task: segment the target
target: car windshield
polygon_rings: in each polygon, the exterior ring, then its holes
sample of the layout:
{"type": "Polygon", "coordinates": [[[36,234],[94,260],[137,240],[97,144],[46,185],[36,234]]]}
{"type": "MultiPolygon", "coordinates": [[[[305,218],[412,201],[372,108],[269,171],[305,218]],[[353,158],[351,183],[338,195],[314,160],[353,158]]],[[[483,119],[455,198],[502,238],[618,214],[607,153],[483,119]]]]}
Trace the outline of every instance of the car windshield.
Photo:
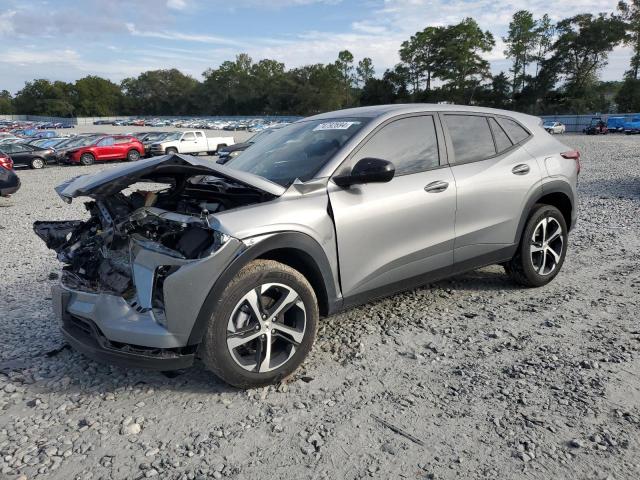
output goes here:
{"type": "Polygon", "coordinates": [[[174,132],[169,134],[164,138],[161,140],[165,141],[170,141],[179,140],[182,134],[181,132],[174,132]]]}
{"type": "Polygon", "coordinates": [[[72,142],[64,146],[67,147],[81,147],[91,145],[97,141],[98,139],[102,138],[102,135],[98,136],[90,136],[80,137],[76,139],[72,142]]]}
{"type": "Polygon", "coordinates": [[[247,142],[252,144],[259,140],[260,139],[265,137],[273,132],[278,130],[278,128],[273,127],[275,128],[268,128],[261,131],[255,134],[248,139],[247,142]]]}
{"type": "Polygon", "coordinates": [[[550,121],[546,121],[545,123],[544,121],[544,126],[554,126],[555,124],[555,122],[550,121]]]}
{"type": "Polygon", "coordinates": [[[283,186],[288,187],[297,179],[304,181],[311,179],[343,145],[370,120],[366,118],[340,118],[335,120],[328,119],[303,121],[297,122],[273,132],[248,149],[241,155],[230,161],[226,165],[232,168],[261,176],[283,186]]]}

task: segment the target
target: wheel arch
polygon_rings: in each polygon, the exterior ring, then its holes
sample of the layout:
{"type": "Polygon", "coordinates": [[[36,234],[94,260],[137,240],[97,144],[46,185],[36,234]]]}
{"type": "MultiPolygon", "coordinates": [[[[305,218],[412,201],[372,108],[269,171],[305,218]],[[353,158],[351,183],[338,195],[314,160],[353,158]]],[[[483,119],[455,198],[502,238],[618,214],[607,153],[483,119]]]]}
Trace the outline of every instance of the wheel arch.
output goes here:
{"type": "Polygon", "coordinates": [[[308,235],[300,232],[281,232],[270,235],[250,246],[237,256],[217,279],[200,309],[188,341],[188,345],[195,345],[200,343],[208,325],[209,320],[217,305],[226,286],[231,280],[242,268],[253,260],[262,259],[274,260],[294,268],[304,275],[311,285],[317,297],[320,314],[324,317],[340,309],[340,304],[333,278],[333,271],[321,245],[308,235]]]}
{"type": "Polygon", "coordinates": [[[543,185],[535,190],[535,191],[528,199],[519,222],[514,243],[519,243],[526,223],[533,211],[535,205],[541,203],[554,206],[560,210],[565,220],[569,231],[573,226],[573,222],[575,206],[575,201],[573,192],[570,186],[567,182],[559,180],[554,180],[543,185]]]}

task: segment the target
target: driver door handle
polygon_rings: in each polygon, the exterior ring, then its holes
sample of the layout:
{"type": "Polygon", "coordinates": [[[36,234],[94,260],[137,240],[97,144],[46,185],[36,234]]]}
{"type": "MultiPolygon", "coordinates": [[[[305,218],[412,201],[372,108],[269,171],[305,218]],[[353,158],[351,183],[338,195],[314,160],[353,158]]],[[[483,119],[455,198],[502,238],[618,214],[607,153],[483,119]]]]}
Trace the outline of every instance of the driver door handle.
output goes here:
{"type": "Polygon", "coordinates": [[[435,181],[428,184],[424,187],[424,190],[429,193],[439,193],[444,191],[448,188],[449,184],[448,182],[442,181],[435,181]]]}
{"type": "Polygon", "coordinates": [[[513,167],[512,172],[513,174],[520,175],[524,175],[530,172],[530,167],[526,164],[520,164],[513,167]]]}

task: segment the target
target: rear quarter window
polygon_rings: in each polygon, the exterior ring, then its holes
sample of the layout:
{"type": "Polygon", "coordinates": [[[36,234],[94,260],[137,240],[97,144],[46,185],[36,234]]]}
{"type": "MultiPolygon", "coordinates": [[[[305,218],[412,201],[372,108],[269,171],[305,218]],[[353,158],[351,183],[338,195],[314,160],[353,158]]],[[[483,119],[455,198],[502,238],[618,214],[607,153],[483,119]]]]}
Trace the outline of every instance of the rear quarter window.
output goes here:
{"type": "Polygon", "coordinates": [[[529,132],[526,130],[519,124],[513,120],[505,118],[497,118],[498,123],[502,126],[505,131],[512,141],[516,144],[522,142],[530,136],[529,132]]]}

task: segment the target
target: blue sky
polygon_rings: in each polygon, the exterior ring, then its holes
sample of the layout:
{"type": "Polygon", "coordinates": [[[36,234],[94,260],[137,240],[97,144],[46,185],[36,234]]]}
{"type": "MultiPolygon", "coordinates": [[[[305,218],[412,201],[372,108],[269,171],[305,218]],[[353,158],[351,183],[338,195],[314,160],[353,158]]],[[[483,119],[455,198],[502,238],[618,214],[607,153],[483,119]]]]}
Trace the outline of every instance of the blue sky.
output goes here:
{"type": "MultiPolygon", "coordinates": [[[[617,1],[585,0],[550,1],[546,0],[247,0],[39,0],[0,0],[0,88],[16,92],[29,80],[36,78],[71,81],[93,73],[117,81],[145,70],[176,67],[200,80],[203,71],[245,51],[254,59],[271,58],[284,62],[287,67],[333,61],[340,50],[347,48],[359,59],[369,55],[379,73],[398,62],[397,51],[401,42],[425,26],[454,23],[469,15],[496,35],[497,47],[487,56],[495,73],[509,68],[509,62],[504,59],[501,37],[505,34],[511,16],[519,9],[527,9],[539,16],[546,12],[556,20],[573,14],[586,12],[613,11],[617,1]]],[[[603,79],[619,79],[628,67],[629,49],[620,47],[611,54],[609,64],[600,74],[603,79]]]]}

